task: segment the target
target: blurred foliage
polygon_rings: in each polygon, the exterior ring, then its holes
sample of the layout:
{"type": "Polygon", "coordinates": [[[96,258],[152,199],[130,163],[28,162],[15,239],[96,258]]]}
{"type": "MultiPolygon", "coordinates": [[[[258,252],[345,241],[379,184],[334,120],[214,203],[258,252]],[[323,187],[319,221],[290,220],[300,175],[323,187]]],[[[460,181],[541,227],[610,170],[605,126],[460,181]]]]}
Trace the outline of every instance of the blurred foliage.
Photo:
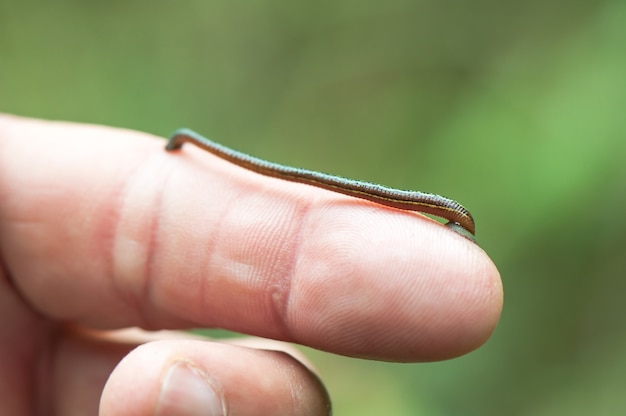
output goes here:
{"type": "Polygon", "coordinates": [[[626,201],[626,1],[529,0],[525,2],[425,0],[291,2],[278,0],[154,2],[122,1],[99,2],[67,1],[7,1],[0,3],[0,111],[32,116],[121,126],[166,136],[177,127],[187,126],[241,150],[276,161],[410,189],[415,188],[449,195],[467,205],[477,218],[479,243],[496,261],[505,283],[506,305],[499,328],[486,346],[462,358],[440,363],[403,365],[356,360],[308,350],[331,391],[336,415],[612,415],[626,413],[626,348],[624,295],[626,291],[626,221],[622,211],[626,201]]]}

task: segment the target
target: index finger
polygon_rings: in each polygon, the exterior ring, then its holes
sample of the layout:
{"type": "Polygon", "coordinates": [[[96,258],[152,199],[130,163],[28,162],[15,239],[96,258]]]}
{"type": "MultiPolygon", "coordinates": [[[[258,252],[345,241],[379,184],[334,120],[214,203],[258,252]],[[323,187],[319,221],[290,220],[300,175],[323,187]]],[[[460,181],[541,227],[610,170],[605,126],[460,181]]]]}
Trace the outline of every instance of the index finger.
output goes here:
{"type": "Polygon", "coordinates": [[[51,317],[103,328],[139,326],[149,329],[201,327],[217,327],[299,343],[345,355],[397,361],[416,361],[446,358],[467,352],[484,343],[496,325],[502,305],[502,289],[497,269],[479,247],[425,217],[388,208],[310,187],[254,174],[192,147],[173,155],[163,151],[164,142],[149,135],[103,127],[33,121],[4,116],[0,121],[0,198],[4,201],[0,213],[0,245],[6,266],[15,283],[31,306],[51,317]]]}

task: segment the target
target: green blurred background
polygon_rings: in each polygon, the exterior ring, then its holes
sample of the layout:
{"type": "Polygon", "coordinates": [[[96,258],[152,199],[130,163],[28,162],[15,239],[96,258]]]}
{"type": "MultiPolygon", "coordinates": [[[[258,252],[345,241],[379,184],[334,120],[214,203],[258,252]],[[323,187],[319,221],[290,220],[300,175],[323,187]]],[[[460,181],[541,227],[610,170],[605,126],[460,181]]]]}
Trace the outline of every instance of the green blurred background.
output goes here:
{"type": "Polygon", "coordinates": [[[496,262],[505,285],[505,308],[499,327],[486,346],[462,358],[440,363],[414,364],[376,363],[307,350],[328,386],[336,415],[626,415],[626,114],[626,1],[528,0],[524,2],[435,0],[402,1],[260,1],[100,2],[66,1],[5,1],[0,3],[0,111],[31,116],[120,126],[165,136],[178,127],[187,126],[235,148],[274,161],[410,189],[417,189],[449,195],[466,205],[476,217],[480,244],[496,262]]]}

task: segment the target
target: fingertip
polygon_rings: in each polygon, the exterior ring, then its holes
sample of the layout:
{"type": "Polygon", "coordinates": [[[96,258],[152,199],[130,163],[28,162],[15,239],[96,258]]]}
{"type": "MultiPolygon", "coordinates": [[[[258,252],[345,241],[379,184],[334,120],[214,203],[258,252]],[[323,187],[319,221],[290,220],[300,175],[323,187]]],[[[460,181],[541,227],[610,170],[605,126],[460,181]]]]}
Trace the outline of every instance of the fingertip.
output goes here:
{"type": "Polygon", "coordinates": [[[186,340],[182,341],[161,341],[144,344],[133,351],[121,362],[111,375],[103,392],[100,410],[101,415],[124,415],[147,414],[163,415],[236,414],[256,415],[279,414],[328,415],[330,407],[327,394],[317,377],[289,355],[281,352],[252,350],[248,348],[205,341],[186,340]]]}
{"type": "Polygon", "coordinates": [[[301,252],[313,254],[299,259],[292,282],[287,320],[295,339],[308,345],[346,355],[389,361],[415,362],[440,360],[455,357],[476,349],[487,340],[497,324],[502,306],[502,287],[498,271],[485,252],[472,242],[437,223],[401,213],[390,215],[356,208],[349,211],[328,207],[320,215],[326,222],[316,219],[317,212],[311,213],[312,235],[301,248],[301,252]],[[373,224],[369,227],[356,226],[359,224],[373,224]]]}

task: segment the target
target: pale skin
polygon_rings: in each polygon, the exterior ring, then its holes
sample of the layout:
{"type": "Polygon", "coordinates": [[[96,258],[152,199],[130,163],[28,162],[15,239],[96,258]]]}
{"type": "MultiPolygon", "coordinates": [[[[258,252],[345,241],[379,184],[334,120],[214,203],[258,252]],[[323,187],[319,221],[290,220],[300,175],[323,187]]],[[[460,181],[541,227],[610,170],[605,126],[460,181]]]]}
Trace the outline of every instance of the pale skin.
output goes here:
{"type": "Polygon", "coordinates": [[[503,295],[499,273],[482,248],[426,217],[310,187],[254,174],[191,146],[172,154],[163,151],[164,140],[147,134],[113,128],[0,116],[0,413],[19,416],[36,414],[103,415],[207,414],[208,408],[234,415],[328,414],[329,400],[322,383],[310,365],[284,340],[343,355],[390,361],[409,362],[439,360],[462,355],[484,344],[500,317],[503,295]],[[184,333],[151,330],[220,327],[267,339],[250,338],[235,345],[194,338],[184,333]],[[200,392],[213,391],[213,402],[200,392]]]}

